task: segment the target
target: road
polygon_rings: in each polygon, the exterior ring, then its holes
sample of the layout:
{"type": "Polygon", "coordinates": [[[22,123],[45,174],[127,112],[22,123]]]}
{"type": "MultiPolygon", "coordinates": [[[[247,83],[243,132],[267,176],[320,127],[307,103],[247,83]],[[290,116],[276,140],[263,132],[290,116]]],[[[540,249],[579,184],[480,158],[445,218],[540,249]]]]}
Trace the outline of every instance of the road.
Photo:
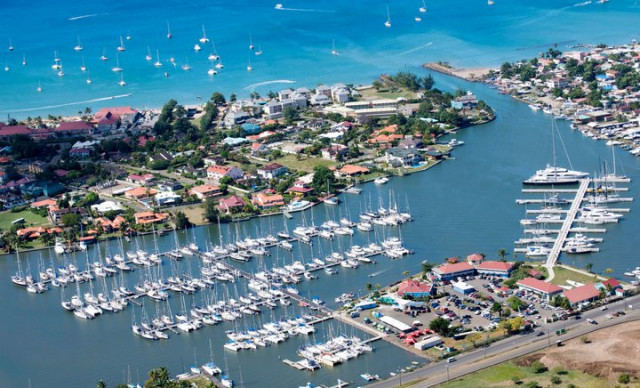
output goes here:
{"type": "Polygon", "coordinates": [[[430,387],[468,374],[545,348],[559,340],[567,340],[580,337],[593,331],[621,323],[640,319],[640,310],[636,306],[640,301],[640,294],[608,305],[608,311],[597,309],[583,313],[580,320],[571,319],[566,321],[560,321],[549,324],[544,324],[533,333],[524,335],[516,335],[495,343],[488,347],[476,350],[456,356],[457,361],[453,363],[440,362],[429,364],[412,372],[399,374],[388,379],[369,385],[369,387],[396,387],[408,382],[420,380],[414,387],[430,387]],[[605,319],[607,314],[624,309],[627,315],[610,319],[605,319]],[[568,333],[558,336],[554,332],[561,329],[566,329],[568,333]],[[539,337],[535,336],[537,331],[544,331],[547,335],[539,337]],[[589,324],[586,319],[594,319],[598,324],[589,324]],[[633,310],[625,309],[629,305],[634,306],[633,310]]]}

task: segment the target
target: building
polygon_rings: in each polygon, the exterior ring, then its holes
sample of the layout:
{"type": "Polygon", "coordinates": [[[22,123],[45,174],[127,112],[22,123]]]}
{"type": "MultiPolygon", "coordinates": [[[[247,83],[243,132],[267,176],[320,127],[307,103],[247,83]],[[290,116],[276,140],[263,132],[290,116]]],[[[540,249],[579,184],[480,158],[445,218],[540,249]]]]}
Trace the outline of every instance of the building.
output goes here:
{"type": "Polygon", "coordinates": [[[484,261],[477,265],[476,269],[479,274],[494,276],[498,276],[508,278],[513,268],[513,263],[509,262],[493,261],[484,261]]]}
{"type": "Polygon", "coordinates": [[[93,131],[93,127],[86,122],[80,120],[78,121],[62,122],[54,129],[54,133],[58,136],[63,137],[86,136],[92,135],[93,131]]]}
{"type": "Polygon", "coordinates": [[[303,181],[299,180],[298,180],[294,182],[293,186],[288,189],[287,191],[297,196],[301,197],[312,194],[314,192],[314,188],[308,186],[308,184],[303,181]]]}
{"type": "Polygon", "coordinates": [[[127,182],[144,186],[150,185],[155,179],[155,177],[151,174],[137,175],[139,174],[131,174],[125,179],[127,182]]]}
{"type": "Polygon", "coordinates": [[[182,202],[181,196],[172,191],[163,191],[165,192],[160,192],[155,195],[154,198],[155,203],[159,206],[173,205],[182,202]]]}
{"type": "Polygon", "coordinates": [[[228,214],[242,209],[245,205],[244,201],[241,197],[234,195],[227,198],[220,199],[218,207],[219,210],[228,214]]]}
{"type": "Polygon", "coordinates": [[[90,206],[91,210],[92,210],[100,214],[103,214],[109,212],[120,212],[124,210],[120,205],[120,204],[113,201],[104,201],[104,202],[97,204],[92,205],[90,206]]]}
{"type": "Polygon", "coordinates": [[[255,195],[252,200],[252,203],[256,206],[261,209],[267,209],[275,207],[279,207],[284,206],[285,203],[282,195],[274,194],[269,194],[262,192],[255,195]]]}
{"type": "Polygon", "coordinates": [[[321,155],[323,159],[331,160],[336,161],[342,160],[346,157],[349,152],[349,147],[345,146],[346,145],[334,143],[329,146],[322,149],[321,151],[321,155]]]}
{"type": "Polygon", "coordinates": [[[393,166],[412,167],[417,165],[425,160],[424,156],[418,152],[414,149],[396,148],[390,148],[385,151],[385,158],[386,162],[393,166]]]}
{"type": "Polygon", "coordinates": [[[617,279],[613,278],[604,281],[596,284],[595,286],[600,290],[605,290],[606,295],[611,295],[615,294],[617,290],[622,290],[623,288],[621,284],[617,279]]]}
{"type": "Polygon", "coordinates": [[[315,93],[310,99],[310,104],[314,106],[321,106],[328,105],[331,103],[331,99],[327,96],[325,94],[321,94],[315,93]]]}
{"type": "Polygon", "coordinates": [[[458,110],[463,109],[473,109],[478,105],[478,101],[477,97],[470,92],[466,93],[468,94],[458,97],[454,98],[454,99],[451,103],[451,107],[458,110]]]}
{"type": "Polygon", "coordinates": [[[72,148],[69,152],[69,157],[72,158],[79,159],[88,157],[91,153],[91,149],[89,148],[72,148]]]}
{"type": "Polygon", "coordinates": [[[94,116],[92,123],[95,124],[100,131],[111,130],[117,129],[121,125],[125,125],[136,122],[140,115],[140,112],[130,107],[110,107],[100,109],[94,116]]]}
{"type": "Polygon", "coordinates": [[[137,187],[127,191],[124,193],[125,197],[138,200],[139,199],[152,196],[158,193],[156,190],[148,188],[142,187],[137,187]]]}
{"type": "Polygon", "coordinates": [[[288,168],[278,163],[269,163],[257,169],[257,172],[260,177],[264,179],[273,179],[283,175],[287,173],[288,168]]]}
{"type": "Polygon", "coordinates": [[[224,119],[224,123],[225,127],[230,129],[236,126],[245,122],[251,117],[249,114],[244,111],[237,111],[235,112],[231,112],[226,115],[224,119]]]}
{"type": "Polygon", "coordinates": [[[262,143],[258,142],[254,142],[251,146],[251,156],[256,157],[260,157],[269,152],[269,149],[262,143]]]}
{"type": "Polygon", "coordinates": [[[135,213],[134,216],[136,224],[145,224],[160,223],[165,221],[169,218],[167,213],[156,213],[152,211],[145,211],[143,212],[135,213]]]}
{"type": "Polygon", "coordinates": [[[553,296],[561,294],[564,290],[559,286],[530,277],[521,280],[516,283],[519,289],[522,290],[534,293],[538,295],[547,300],[550,300],[553,296]]]}
{"type": "Polygon", "coordinates": [[[207,177],[218,181],[223,177],[227,176],[235,180],[243,177],[243,173],[241,169],[235,166],[219,166],[215,165],[207,168],[207,177]]]}
{"type": "Polygon", "coordinates": [[[465,282],[459,281],[461,282],[452,283],[454,282],[451,283],[453,290],[464,295],[468,295],[476,291],[474,287],[471,285],[465,282]]]}
{"type": "Polygon", "coordinates": [[[401,297],[422,298],[434,295],[435,293],[435,288],[431,283],[421,282],[414,280],[409,279],[402,282],[398,287],[397,295],[401,297]]]}
{"type": "Polygon", "coordinates": [[[345,112],[348,116],[354,117],[358,122],[362,122],[370,117],[385,118],[389,117],[392,115],[397,114],[398,108],[397,101],[392,99],[378,99],[380,100],[347,102],[344,104],[345,112]]]}
{"type": "Polygon", "coordinates": [[[381,322],[401,332],[406,333],[414,330],[414,328],[392,317],[388,316],[383,316],[379,318],[381,322]]]}
{"type": "Polygon", "coordinates": [[[438,336],[431,336],[419,341],[414,344],[414,348],[423,351],[432,347],[437,346],[443,343],[443,340],[438,336]]]}
{"type": "Polygon", "coordinates": [[[590,303],[599,299],[600,295],[600,290],[593,284],[586,284],[584,285],[575,287],[569,290],[563,291],[563,296],[567,298],[571,306],[575,306],[581,304],[586,304],[590,303]]]}
{"type": "Polygon", "coordinates": [[[96,224],[101,226],[103,230],[108,233],[115,231],[120,229],[122,225],[126,225],[127,223],[125,219],[119,215],[112,221],[105,217],[100,217],[95,220],[96,224]]]}
{"type": "Polygon", "coordinates": [[[338,176],[341,177],[353,177],[368,173],[371,171],[367,168],[362,166],[356,165],[346,164],[348,165],[345,165],[340,169],[336,171],[338,176]]]}
{"type": "Polygon", "coordinates": [[[197,186],[189,190],[189,195],[194,195],[202,201],[206,200],[208,198],[212,198],[217,196],[221,196],[223,193],[220,187],[206,184],[197,186]]]}
{"type": "Polygon", "coordinates": [[[83,208],[73,207],[60,209],[56,207],[50,209],[48,213],[50,221],[51,219],[52,224],[56,225],[61,224],[63,219],[64,215],[69,214],[76,214],[80,216],[83,221],[88,215],[87,211],[83,208]]]}
{"type": "Polygon", "coordinates": [[[468,255],[466,259],[469,264],[476,266],[481,263],[484,259],[484,255],[478,253],[474,253],[469,255],[468,255]]]}
{"type": "Polygon", "coordinates": [[[465,262],[458,262],[460,263],[448,264],[444,264],[439,266],[432,269],[432,272],[438,280],[445,281],[453,279],[460,277],[474,275],[476,269],[469,264],[465,262]]]}

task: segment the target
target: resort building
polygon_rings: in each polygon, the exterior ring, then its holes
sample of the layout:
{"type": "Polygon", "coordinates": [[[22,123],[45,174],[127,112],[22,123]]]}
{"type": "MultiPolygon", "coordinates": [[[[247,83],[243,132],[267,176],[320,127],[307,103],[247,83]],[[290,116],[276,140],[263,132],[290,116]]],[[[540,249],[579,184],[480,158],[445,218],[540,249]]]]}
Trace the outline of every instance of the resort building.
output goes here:
{"type": "Polygon", "coordinates": [[[160,192],[154,196],[154,201],[158,206],[162,206],[173,205],[181,202],[182,200],[181,196],[172,191],[166,191],[164,192],[160,192]]]}
{"type": "Polygon", "coordinates": [[[521,280],[516,283],[519,289],[522,290],[534,293],[547,300],[551,299],[555,295],[561,294],[564,290],[559,286],[530,277],[521,280]]]}
{"type": "Polygon", "coordinates": [[[475,273],[475,268],[469,264],[465,262],[458,262],[460,263],[448,264],[444,264],[439,266],[432,269],[432,272],[438,280],[446,281],[460,277],[474,275],[475,273]]]}
{"type": "Polygon", "coordinates": [[[421,282],[414,280],[409,279],[402,282],[398,287],[397,295],[401,297],[422,298],[434,295],[436,290],[431,283],[421,282]]]}
{"type": "Polygon", "coordinates": [[[494,276],[498,276],[508,278],[510,275],[513,267],[513,263],[509,262],[493,261],[484,261],[477,265],[476,269],[479,274],[494,276]]]}
{"type": "Polygon", "coordinates": [[[599,299],[600,294],[600,290],[593,284],[586,284],[584,285],[575,287],[569,290],[563,291],[563,296],[567,298],[571,306],[575,306],[581,304],[586,304],[590,303],[599,299]]]}

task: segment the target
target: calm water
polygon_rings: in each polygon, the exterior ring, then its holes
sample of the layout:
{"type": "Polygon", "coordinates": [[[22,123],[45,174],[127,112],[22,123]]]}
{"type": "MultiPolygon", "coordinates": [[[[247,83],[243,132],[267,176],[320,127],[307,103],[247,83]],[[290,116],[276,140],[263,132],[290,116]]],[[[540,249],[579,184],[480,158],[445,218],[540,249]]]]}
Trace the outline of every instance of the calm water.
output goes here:
{"type": "Polygon", "coordinates": [[[636,21],[639,8],[636,1],[612,1],[606,4],[577,5],[580,0],[550,0],[532,1],[500,0],[490,7],[485,0],[428,1],[422,23],[414,22],[420,4],[418,0],[388,2],[393,27],[385,29],[386,3],[357,0],[347,2],[331,0],[310,1],[292,0],[283,2],[285,10],[274,10],[275,1],[228,2],[195,0],[169,3],[145,0],[118,2],[100,0],[83,2],[54,2],[34,0],[29,7],[5,2],[0,9],[0,66],[9,65],[10,72],[0,71],[0,118],[10,114],[19,118],[51,114],[74,114],[88,106],[96,108],[117,104],[156,108],[172,97],[185,104],[199,102],[198,95],[207,98],[215,90],[247,96],[253,88],[262,93],[287,87],[285,82],[296,81],[295,85],[312,87],[319,83],[347,82],[368,84],[382,72],[390,72],[429,61],[447,60],[456,65],[473,66],[498,65],[503,61],[525,58],[544,50],[555,42],[564,50],[569,43],[622,43],[637,37],[636,21]],[[225,66],[218,76],[208,78],[210,43],[197,54],[192,48],[201,36],[201,25],[215,44],[225,66]],[[125,40],[126,51],[118,55],[127,86],[119,87],[120,76],[113,72],[119,38],[130,34],[132,40],[125,40]],[[56,50],[66,74],[61,78],[51,69],[56,50]],[[264,52],[258,57],[248,50],[250,34],[255,46],[264,52]],[[79,71],[83,59],[94,84],[86,85],[87,75],[79,71]],[[156,48],[165,66],[155,69],[156,48]],[[166,39],[166,21],[170,22],[173,39],[166,39]],[[80,52],[73,51],[79,35],[84,49],[80,52]],[[341,56],[330,55],[333,40],[341,56]],[[130,93],[129,97],[113,100],[108,97],[130,93]],[[104,49],[110,60],[106,62],[99,61],[104,49]],[[193,68],[189,73],[180,68],[186,62],[193,68]],[[149,48],[154,59],[149,62],[144,58],[149,48]],[[254,70],[250,73],[245,71],[250,59],[254,70]],[[13,52],[8,52],[9,39],[15,48],[13,52]],[[177,69],[167,61],[175,57],[177,69]],[[44,91],[37,94],[38,82],[44,91]],[[23,54],[28,64],[22,67],[23,54]],[[591,28],[603,24],[608,28],[591,28]]]}
{"type": "MultiPolygon", "coordinates": [[[[518,220],[524,216],[524,208],[513,203],[520,195],[521,181],[551,160],[550,120],[544,114],[531,112],[528,107],[496,93],[483,85],[469,84],[436,74],[439,86],[453,90],[459,87],[470,88],[495,108],[499,117],[490,124],[461,131],[455,136],[467,143],[454,151],[455,158],[421,174],[393,179],[385,186],[365,185],[361,196],[343,196],[345,203],[337,207],[317,207],[288,221],[289,229],[305,221],[320,224],[325,218],[355,217],[364,207],[386,203],[392,195],[401,207],[408,206],[416,221],[402,227],[365,235],[357,232],[354,237],[314,244],[312,251],[306,245],[290,253],[273,249],[271,256],[240,265],[245,269],[257,270],[276,261],[279,265],[311,256],[322,257],[330,252],[390,235],[400,235],[416,254],[397,261],[379,258],[376,265],[363,265],[356,271],[338,267],[339,275],[330,276],[320,273],[319,279],[299,284],[300,293],[309,297],[320,296],[334,306],[333,298],[343,292],[363,290],[367,282],[387,284],[398,279],[405,270],[418,272],[422,260],[439,262],[446,257],[482,252],[494,257],[499,248],[513,249],[513,240],[522,235],[518,220]]],[[[224,331],[233,327],[229,324],[209,327],[191,335],[172,335],[168,341],[151,343],[133,336],[129,329],[133,309],[84,322],[59,308],[60,290],[53,290],[43,295],[30,295],[10,284],[8,277],[16,268],[15,256],[8,256],[0,262],[0,272],[7,276],[0,284],[4,317],[0,325],[2,332],[7,333],[0,355],[0,381],[6,386],[23,386],[30,380],[33,386],[91,386],[101,377],[112,383],[126,380],[130,369],[133,382],[141,380],[148,369],[160,365],[167,365],[174,374],[193,363],[195,347],[199,364],[208,358],[208,338],[214,341],[214,360],[224,367],[224,331]]],[[[307,383],[335,383],[336,378],[360,382],[359,374],[366,370],[384,375],[413,360],[410,355],[388,344],[379,342],[375,353],[335,368],[325,368],[313,374],[297,371],[283,364],[277,357],[295,359],[295,350],[306,341],[297,337],[282,345],[256,351],[226,355],[230,373],[235,380],[242,378],[247,386],[256,386],[261,381],[277,382],[281,386],[293,387],[307,383]]],[[[629,212],[618,225],[609,226],[600,253],[582,256],[562,256],[561,260],[582,267],[590,261],[597,272],[611,267],[617,275],[639,264],[632,236],[640,227],[638,204],[634,201],[629,212]]],[[[225,242],[236,237],[281,230],[286,220],[277,217],[230,225],[203,227],[178,235],[180,242],[192,241],[194,233],[201,246],[207,241],[217,242],[220,234],[225,242]]],[[[611,160],[611,148],[586,138],[561,123],[560,130],[575,169],[597,171],[599,160],[611,160]]],[[[617,152],[618,171],[622,170],[634,180],[630,195],[636,195],[635,184],[640,178],[640,163],[627,153],[617,152]]],[[[280,316],[297,314],[299,310],[291,307],[239,322],[239,328],[252,327],[280,316]]],[[[352,329],[336,322],[322,324],[312,342],[324,339],[330,333],[351,333],[352,329]]],[[[186,271],[196,273],[198,266],[195,260],[185,259],[176,269],[167,264],[162,269],[165,276],[186,271]]],[[[211,297],[227,297],[245,293],[244,281],[220,288],[211,297]]],[[[112,254],[117,249],[117,242],[90,248],[89,257],[95,260],[97,247],[103,254],[112,254]]],[[[23,267],[37,268],[39,253],[23,254],[23,267]]],[[[174,236],[168,235],[157,239],[161,250],[173,248],[174,236]]],[[[185,305],[202,304],[203,293],[184,299],[185,305]]],[[[138,270],[124,279],[131,285],[146,274],[138,270]]],[[[180,311],[183,300],[171,296],[172,312],[180,311]]],[[[153,249],[152,238],[137,240],[137,245],[153,249]]],[[[83,268],[86,259],[82,254],[69,259],[83,268]]],[[[147,301],[147,314],[155,314],[155,304],[147,301]]],[[[50,256],[44,251],[41,256],[48,264],[50,256]]],[[[136,246],[124,243],[125,250],[136,246]]],[[[140,307],[134,313],[140,318],[140,307]]]]}

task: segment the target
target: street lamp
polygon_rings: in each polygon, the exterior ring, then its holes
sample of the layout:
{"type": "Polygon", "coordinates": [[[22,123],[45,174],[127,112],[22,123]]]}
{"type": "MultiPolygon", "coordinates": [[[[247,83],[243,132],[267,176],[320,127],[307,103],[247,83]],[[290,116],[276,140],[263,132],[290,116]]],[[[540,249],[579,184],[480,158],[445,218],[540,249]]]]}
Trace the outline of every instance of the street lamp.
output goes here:
{"type": "Polygon", "coordinates": [[[444,364],[446,365],[447,377],[447,381],[448,383],[450,379],[449,374],[449,365],[448,363],[444,364]]]}

